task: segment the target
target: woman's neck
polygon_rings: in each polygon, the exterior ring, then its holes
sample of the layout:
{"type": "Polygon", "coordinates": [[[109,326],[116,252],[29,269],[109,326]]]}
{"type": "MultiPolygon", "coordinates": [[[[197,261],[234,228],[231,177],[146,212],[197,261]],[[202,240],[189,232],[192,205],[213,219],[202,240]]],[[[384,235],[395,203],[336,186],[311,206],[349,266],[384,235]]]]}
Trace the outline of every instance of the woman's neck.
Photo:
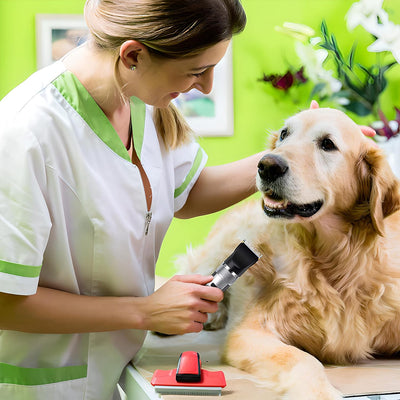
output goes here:
{"type": "Polygon", "coordinates": [[[124,100],[118,87],[114,77],[114,60],[111,54],[104,51],[96,50],[91,44],[85,44],[68,55],[64,58],[63,62],[66,66],[79,80],[84,86],[108,118],[112,117],[115,112],[119,113],[129,103],[128,98],[124,100]]]}
{"type": "Polygon", "coordinates": [[[89,44],[85,44],[69,54],[62,60],[66,68],[76,76],[102,110],[109,120],[118,134],[125,146],[129,146],[130,134],[130,109],[129,100],[123,98],[114,77],[114,60],[110,53],[97,50],[89,44]]]}

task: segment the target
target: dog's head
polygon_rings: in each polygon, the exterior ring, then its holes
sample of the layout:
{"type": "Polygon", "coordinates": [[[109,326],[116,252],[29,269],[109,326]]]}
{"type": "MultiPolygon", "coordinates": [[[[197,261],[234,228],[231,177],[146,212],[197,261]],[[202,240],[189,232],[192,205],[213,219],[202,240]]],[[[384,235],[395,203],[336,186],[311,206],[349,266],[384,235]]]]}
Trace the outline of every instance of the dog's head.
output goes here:
{"type": "Polygon", "coordinates": [[[400,199],[398,191],[399,184],[392,172],[381,150],[369,139],[364,136],[358,126],[343,113],[337,110],[323,108],[304,111],[288,119],[284,127],[277,135],[272,145],[272,150],[261,159],[258,166],[257,187],[263,194],[263,207],[267,216],[273,218],[282,218],[297,222],[314,220],[327,213],[344,216],[349,219],[369,218],[375,230],[382,235],[384,218],[400,208],[400,199]]]}

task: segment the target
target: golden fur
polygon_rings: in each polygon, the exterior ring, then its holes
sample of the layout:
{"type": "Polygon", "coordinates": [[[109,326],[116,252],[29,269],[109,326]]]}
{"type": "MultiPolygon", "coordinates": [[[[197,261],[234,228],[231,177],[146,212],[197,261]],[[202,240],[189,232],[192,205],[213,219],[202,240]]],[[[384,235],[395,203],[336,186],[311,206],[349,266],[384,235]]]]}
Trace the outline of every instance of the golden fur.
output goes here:
{"type": "Polygon", "coordinates": [[[358,126],[341,112],[329,109],[315,109],[301,112],[288,120],[284,130],[279,133],[268,154],[275,163],[277,157],[289,167],[272,191],[259,174],[256,181],[264,200],[245,202],[225,215],[217,222],[205,244],[178,260],[186,272],[210,273],[229,255],[241,240],[245,240],[263,257],[226,292],[225,301],[216,315],[210,315],[207,329],[217,329],[223,326],[229,313],[227,338],[223,358],[230,364],[259,376],[283,399],[310,400],[340,399],[341,395],[329,383],[320,362],[340,364],[351,363],[380,354],[390,354],[400,351],[400,206],[399,183],[393,174],[382,152],[371,140],[363,136],[358,126]],[[263,207],[286,208],[287,202],[301,204],[322,201],[322,206],[314,215],[272,218],[264,214],[263,207]]]}

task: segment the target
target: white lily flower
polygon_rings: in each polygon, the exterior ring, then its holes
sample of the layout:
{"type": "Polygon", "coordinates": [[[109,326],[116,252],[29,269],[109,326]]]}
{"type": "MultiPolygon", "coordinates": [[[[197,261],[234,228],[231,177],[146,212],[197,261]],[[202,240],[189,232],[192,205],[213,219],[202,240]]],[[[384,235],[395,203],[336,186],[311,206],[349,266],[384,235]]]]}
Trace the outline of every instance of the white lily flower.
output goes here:
{"type": "Polygon", "coordinates": [[[324,82],[325,86],[321,92],[321,96],[329,96],[341,90],[342,84],[341,82],[333,77],[333,70],[326,70],[323,65],[328,55],[328,51],[324,49],[315,49],[311,44],[304,44],[300,42],[295,42],[295,48],[296,52],[301,61],[305,69],[307,77],[316,84],[324,82]]]}
{"type": "Polygon", "coordinates": [[[337,97],[336,99],[336,103],[340,105],[344,105],[343,106],[350,104],[350,100],[344,97],[337,97]]]}
{"type": "Polygon", "coordinates": [[[397,25],[390,21],[388,15],[382,8],[383,0],[361,0],[353,4],[346,15],[348,28],[352,29],[357,26],[360,25],[368,32],[375,36],[378,39],[368,47],[368,51],[373,52],[391,51],[396,61],[400,63],[400,25],[397,25]]]}
{"type": "Polygon", "coordinates": [[[346,15],[347,24],[348,30],[353,30],[356,26],[361,25],[365,27],[377,22],[377,17],[381,17],[384,12],[382,9],[383,0],[360,0],[359,2],[353,3],[346,15]]]}
{"type": "Polygon", "coordinates": [[[388,20],[383,21],[383,23],[376,26],[374,28],[370,33],[377,37],[377,40],[368,47],[368,51],[373,52],[391,51],[397,62],[400,62],[400,25],[397,25],[392,22],[388,20]]]}
{"type": "Polygon", "coordinates": [[[392,54],[396,61],[400,64],[400,46],[397,48],[392,50],[392,54]]]}
{"type": "Polygon", "coordinates": [[[322,40],[320,37],[314,37],[309,40],[309,41],[312,46],[315,46],[319,44],[322,40]]]}
{"type": "Polygon", "coordinates": [[[284,33],[290,36],[295,38],[297,40],[303,41],[303,42],[308,40],[311,37],[315,35],[315,31],[310,27],[306,25],[302,24],[287,22],[283,22],[285,23],[281,26],[283,27],[277,26],[276,25],[275,30],[279,32],[284,33]]]}

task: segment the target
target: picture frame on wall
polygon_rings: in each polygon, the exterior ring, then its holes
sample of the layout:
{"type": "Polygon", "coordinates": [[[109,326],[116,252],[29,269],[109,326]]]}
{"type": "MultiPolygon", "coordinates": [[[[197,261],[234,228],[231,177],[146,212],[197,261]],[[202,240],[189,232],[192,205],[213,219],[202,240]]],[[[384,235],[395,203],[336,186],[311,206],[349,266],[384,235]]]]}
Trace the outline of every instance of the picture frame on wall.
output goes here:
{"type": "Polygon", "coordinates": [[[87,40],[88,29],[85,23],[83,15],[75,14],[36,14],[36,42],[37,64],[37,70],[49,65],[63,56],[69,51],[83,43],[87,40]]]}
{"type": "MultiPolygon", "coordinates": [[[[214,70],[214,82],[212,92],[206,95],[194,89],[187,93],[183,93],[173,101],[185,118],[191,128],[197,136],[232,136],[234,131],[233,114],[232,49],[230,44],[226,53],[214,70]]],[[[69,51],[83,43],[87,40],[88,31],[83,15],[71,14],[36,14],[36,21],[37,69],[42,68],[61,58],[69,51]]]]}

